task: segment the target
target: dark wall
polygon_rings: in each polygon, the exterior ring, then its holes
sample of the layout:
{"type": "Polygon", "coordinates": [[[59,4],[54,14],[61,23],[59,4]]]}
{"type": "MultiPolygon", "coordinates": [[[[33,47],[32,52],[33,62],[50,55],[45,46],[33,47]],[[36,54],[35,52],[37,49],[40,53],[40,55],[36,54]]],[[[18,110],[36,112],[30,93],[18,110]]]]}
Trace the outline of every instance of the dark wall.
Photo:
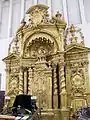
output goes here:
{"type": "Polygon", "coordinates": [[[4,104],[5,92],[6,91],[0,91],[0,113],[2,111],[4,104]]]}

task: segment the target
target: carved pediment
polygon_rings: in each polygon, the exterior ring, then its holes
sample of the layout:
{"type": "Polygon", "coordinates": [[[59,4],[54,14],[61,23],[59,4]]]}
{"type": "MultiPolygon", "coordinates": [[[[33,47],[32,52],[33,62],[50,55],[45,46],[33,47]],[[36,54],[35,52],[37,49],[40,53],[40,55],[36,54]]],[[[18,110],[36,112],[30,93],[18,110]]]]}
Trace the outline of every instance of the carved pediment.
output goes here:
{"type": "Polygon", "coordinates": [[[61,14],[58,12],[53,16],[51,17],[49,16],[48,11],[49,7],[45,5],[41,4],[37,4],[39,5],[32,6],[32,7],[27,10],[29,11],[27,11],[25,16],[21,22],[21,23],[17,31],[17,33],[23,30],[24,31],[25,30],[26,32],[26,29],[34,29],[32,30],[36,29],[40,29],[42,25],[43,26],[50,26],[48,27],[53,26],[57,25],[56,24],[60,26],[65,29],[66,25],[66,23],[61,14]]]}
{"type": "Polygon", "coordinates": [[[19,60],[19,56],[13,53],[9,55],[2,60],[5,62],[13,59],[14,60],[19,60]]]}
{"type": "Polygon", "coordinates": [[[72,52],[76,52],[74,53],[79,52],[89,52],[90,50],[90,48],[86,47],[85,47],[78,45],[74,44],[76,45],[70,45],[70,46],[66,48],[66,51],[67,53],[72,52]]]}

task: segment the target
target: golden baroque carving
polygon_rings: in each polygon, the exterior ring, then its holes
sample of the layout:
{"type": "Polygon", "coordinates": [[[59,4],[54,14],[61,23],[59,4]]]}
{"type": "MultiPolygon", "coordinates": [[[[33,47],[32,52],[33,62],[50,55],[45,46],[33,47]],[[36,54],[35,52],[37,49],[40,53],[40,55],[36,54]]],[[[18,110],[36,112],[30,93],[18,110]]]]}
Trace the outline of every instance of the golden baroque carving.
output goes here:
{"type": "MultiPolygon", "coordinates": [[[[76,100],[82,105],[78,98],[83,99],[81,100],[88,99],[90,93],[86,94],[89,90],[87,92],[87,86],[90,87],[88,84],[89,82],[88,68],[89,64],[88,54],[90,51],[90,49],[84,46],[84,38],[82,34],[80,29],[78,29],[73,25],[65,30],[66,24],[61,15],[58,11],[55,16],[49,18],[48,13],[48,7],[44,5],[35,5],[28,10],[27,13],[29,15],[29,19],[24,18],[22,21],[20,26],[16,33],[15,37],[12,41],[9,46],[9,53],[7,57],[4,60],[6,64],[6,95],[10,95],[11,99],[9,104],[13,103],[13,97],[14,97],[18,94],[25,94],[32,95],[36,96],[38,105],[38,107],[43,107],[42,111],[47,110],[44,112],[49,114],[48,110],[51,110],[51,113],[54,114],[54,110],[58,111],[57,112],[56,116],[57,117],[53,117],[53,119],[62,120],[66,119],[68,120],[69,116],[69,112],[68,108],[73,104],[74,107],[76,104],[75,102],[71,102],[76,100]],[[66,35],[63,33],[66,32],[66,35]],[[60,114],[60,118],[59,115],[57,115],[58,114],[60,114]]],[[[45,116],[47,120],[49,119],[45,116]]],[[[77,106],[75,109],[76,110],[77,106]]]]}
{"type": "Polygon", "coordinates": [[[54,41],[53,43],[48,39],[44,37],[40,37],[38,38],[34,38],[36,39],[31,41],[33,42],[30,42],[26,45],[25,50],[25,54],[24,52],[25,57],[30,57],[28,56],[36,57],[40,56],[44,55],[42,56],[51,55],[49,54],[53,53],[54,47],[54,41]]]}

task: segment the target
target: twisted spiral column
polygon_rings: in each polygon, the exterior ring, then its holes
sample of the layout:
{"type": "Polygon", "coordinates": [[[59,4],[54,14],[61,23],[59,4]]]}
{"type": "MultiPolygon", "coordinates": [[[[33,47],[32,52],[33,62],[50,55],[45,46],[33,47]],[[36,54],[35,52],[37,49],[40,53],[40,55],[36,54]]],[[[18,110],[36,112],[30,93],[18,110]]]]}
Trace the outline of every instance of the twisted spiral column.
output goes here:
{"type": "Polygon", "coordinates": [[[31,66],[28,70],[28,76],[29,74],[28,79],[28,94],[31,95],[32,95],[32,88],[31,84],[33,77],[32,73],[32,69],[31,66]]]}
{"type": "Polygon", "coordinates": [[[54,87],[53,91],[54,89],[53,94],[54,94],[53,105],[54,109],[57,109],[58,107],[58,96],[57,83],[57,77],[56,68],[56,64],[54,64],[53,69],[53,76],[54,74],[53,79],[54,77],[53,84],[53,89],[54,87]]]}
{"type": "Polygon", "coordinates": [[[59,72],[60,78],[59,77],[60,81],[60,93],[61,105],[61,109],[66,109],[67,107],[67,96],[66,87],[66,83],[64,73],[66,74],[64,70],[64,64],[65,66],[64,59],[64,54],[62,55],[61,56],[59,63],[59,65],[60,69],[59,67],[60,72],[59,70],[60,74],[59,72]]]}
{"type": "Polygon", "coordinates": [[[57,80],[56,75],[57,77],[56,72],[56,66],[54,66],[54,84],[53,82],[54,86],[54,94],[57,94],[57,80]]]}
{"type": "Polygon", "coordinates": [[[19,74],[19,94],[23,94],[24,90],[23,89],[24,85],[23,87],[23,68],[21,66],[19,74]]]}
{"type": "Polygon", "coordinates": [[[62,93],[66,91],[66,86],[64,74],[64,61],[60,61],[60,90],[62,93]]]}

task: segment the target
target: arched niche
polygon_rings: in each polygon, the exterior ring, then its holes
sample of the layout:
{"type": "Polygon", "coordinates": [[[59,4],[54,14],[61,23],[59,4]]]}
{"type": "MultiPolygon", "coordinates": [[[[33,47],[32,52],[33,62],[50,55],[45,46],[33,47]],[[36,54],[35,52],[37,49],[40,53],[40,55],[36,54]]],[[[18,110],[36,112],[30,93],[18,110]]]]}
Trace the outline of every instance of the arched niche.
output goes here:
{"type": "Polygon", "coordinates": [[[38,32],[40,33],[34,33],[30,35],[27,37],[26,36],[26,41],[24,37],[23,50],[23,56],[26,57],[33,57],[38,56],[40,50],[38,49],[42,48],[43,52],[45,52],[45,55],[48,55],[56,53],[58,50],[59,52],[59,46],[56,40],[56,38],[48,33],[42,32],[38,32]],[[33,53],[37,54],[38,55],[33,55],[33,53]]]}

